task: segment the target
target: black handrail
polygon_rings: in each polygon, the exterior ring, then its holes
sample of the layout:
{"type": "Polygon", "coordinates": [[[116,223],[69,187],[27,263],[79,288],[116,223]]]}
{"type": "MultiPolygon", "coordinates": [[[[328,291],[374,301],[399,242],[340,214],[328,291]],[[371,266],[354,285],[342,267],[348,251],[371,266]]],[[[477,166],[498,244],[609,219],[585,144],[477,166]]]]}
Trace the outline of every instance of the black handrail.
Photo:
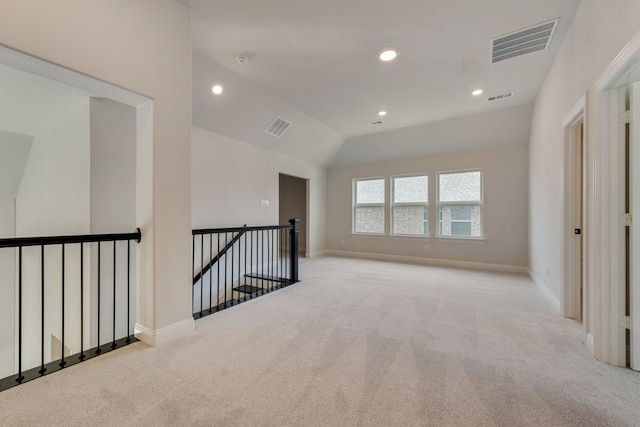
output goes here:
{"type": "Polygon", "coordinates": [[[0,240],[0,248],[36,246],[67,244],[96,242],[133,240],[140,244],[141,239],[141,231],[137,227],[136,232],[130,233],[106,234],[82,235],[55,236],[33,237],[4,238],[0,240]]]}
{"type": "Polygon", "coordinates": [[[273,225],[269,226],[249,226],[251,227],[244,226],[240,227],[220,228],[200,229],[196,229],[192,230],[192,235],[211,234],[225,233],[242,232],[253,231],[268,230],[272,230],[291,229],[292,225],[273,225]]]}

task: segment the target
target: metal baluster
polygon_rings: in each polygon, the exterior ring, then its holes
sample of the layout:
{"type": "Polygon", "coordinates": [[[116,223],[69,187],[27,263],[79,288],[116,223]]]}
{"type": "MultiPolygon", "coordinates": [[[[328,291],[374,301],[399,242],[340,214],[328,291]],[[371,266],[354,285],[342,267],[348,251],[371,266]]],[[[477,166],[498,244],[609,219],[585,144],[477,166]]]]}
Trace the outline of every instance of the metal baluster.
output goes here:
{"type": "MultiPolygon", "coordinates": [[[[241,268],[242,242],[241,235],[238,240],[238,286],[241,286],[241,282],[242,278],[241,273],[241,268]]],[[[238,297],[240,298],[240,293],[238,293],[238,297]]]]}
{"type": "Polygon", "coordinates": [[[18,333],[19,335],[18,358],[18,375],[16,379],[17,382],[20,382],[24,380],[24,376],[22,374],[22,320],[23,305],[22,302],[23,293],[22,280],[22,246],[19,246],[18,251],[18,267],[19,271],[18,276],[18,288],[19,296],[18,294],[19,303],[18,301],[19,306],[18,311],[19,311],[18,322],[19,329],[18,333]]]}
{"type": "MultiPolygon", "coordinates": [[[[268,230],[267,233],[267,263],[268,261],[267,268],[267,275],[268,275],[270,279],[273,279],[272,274],[272,264],[271,260],[272,256],[271,238],[272,230],[268,230]]],[[[270,280],[268,282],[270,286],[270,290],[273,291],[274,285],[274,281],[270,280]]]]}
{"type": "Polygon", "coordinates": [[[117,243],[114,239],[113,244],[113,332],[111,348],[112,350],[116,348],[116,300],[116,282],[117,284],[116,275],[116,261],[117,257],[116,244],[117,243]]]}
{"type": "MultiPolygon", "coordinates": [[[[247,230],[245,230],[244,237],[245,244],[244,249],[244,273],[246,276],[247,272],[247,230]]],[[[249,297],[251,298],[252,297],[252,293],[249,293],[249,297]]],[[[245,280],[245,286],[246,284],[246,278],[245,280]]]]}
{"type": "Polygon", "coordinates": [[[213,237],[212,233],[209,233],[210,246],[209,269],[209,275],[210,279],[209,284],[209,292],[210,296],[209,313],[210,315],[212,312],[212,283],[213,267],[212,263],[213,257],[212,247],[213,237]]]}
{"type": "Polygon", "coordinates": [[[62,319],[61,346],[61,361],[59,365],[63,369],[67,362],[66,363],[64,355],[65,341],[65,245],[63,242],[62,247],[62,259],[61,257],[62,265],[62,280],[61,284],[62,296],[62,319]]]}
{"type": "MultiPolygon", "coordinates": [[[[225,250],[224,256],[225,260],[224,277],[224,286],[225,300],[224,308],[227,308],[227,300],[228,302],[227,295],[227,269],[228,259],[226,251],[225,250]]],[[[228,234],[229,233],[225,232],[225,248],[227,247],[228,241],[228,234]]]]}
{"type": "Polygon", "coordinates": [[[44,337],[45,315],[45,264],[44,245],[41,245],[41,297],[42,295],[41,304],[41,368],[38,372],[43,376],[46,371],[44,364],[44,337]]]}
{"type": "Polygon", "coordinates": [[[201,234],[201,256],[200,279],[200,317],[204,316],[203,315],[203,298],[204,276],[204,234],[201,234]]]}
{"type": "Polygon", "coordinates": [[[131,268],[130,251],[131,241],[127,239],[127,337],[126,342],[127,344],[131,343],[131,336],[134,333],[130,333],[130,324],[131,326],[130,319],[130,284],[131,268]]]}
{"type": "Polygon", "coordinates": [[[101,352],[100,343],[100,336],[101,304],[101,242],[98,242],[98,267],[97,272],[98,276],[97,281],[97,345],[96,354],[99,354],[101,352]]]}
{"type": "Polygon", "coordinates": [[[79,360],[82,361],[85,359],[84,348],[84,245],[81,241],[80,246],[80,314],[80,353],[79,360]]]}
{"type": "Polygon", "coordinates": [[[219,291],[220,283],[220,233],[217,233],[217,254],[218,258],[217,263],[217,295],[216,300],[217,304],[216,308],[218,312],[220,304],[219,298],[220,300],[220,289],[219,291]]]}
{"type": "MultiPolygon", "coordinates": [[[[231,293],[232,300],[231,302],[233,306],[234,302],[234,292],[233,288],[234,282],[234,271],[235,273],[234,264],[234,251],[235,243],[232,243],[231,248],[231,293]]],[[[232,232],[232,242],[235,237],[232,232]]]]}
{"type": "Polygon", "coordinates": [[[264,230],[261,230],[260,257],[261,262],[260,263],[260,270],[261,274],[260,275],[261,289],[263,289],[263,294],[264,292],[264,230]]]}
{"type": "MultiPolygon", "coordinates": [[[[195,268],[196,270],[195,263],[195,243],[196,235],[192,236],[192,277],[196,277],[195,268]]],[[[193,284],[192,289],[192,314],[195,314],[195,284],[193,284]]]]}

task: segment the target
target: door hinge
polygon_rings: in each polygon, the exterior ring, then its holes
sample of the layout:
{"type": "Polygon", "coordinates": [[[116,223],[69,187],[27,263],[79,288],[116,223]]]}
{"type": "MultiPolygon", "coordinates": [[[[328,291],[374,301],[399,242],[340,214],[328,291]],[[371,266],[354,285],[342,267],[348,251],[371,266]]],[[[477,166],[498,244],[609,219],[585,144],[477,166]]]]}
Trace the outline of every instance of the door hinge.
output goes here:
{"type": "Polygon", "coordinates": [[[632,224],[632,214],[630,213],[622,213],[624,214],[620,214],[619,221],[620,225],[626,227],[630,227],[632,224]]]}
{"type": "Polygon", "coordinates": [[[631,320],[630,316],[623,316],[620,320],[620,326],[624,329],[631,329],[631,320]]]}
{"type": "Polygon", "coordinates": [[[620,113],[620,123],[626,124],[630,123],[631,119],[631,112],[632,111],[628,110],[620,113]]]}

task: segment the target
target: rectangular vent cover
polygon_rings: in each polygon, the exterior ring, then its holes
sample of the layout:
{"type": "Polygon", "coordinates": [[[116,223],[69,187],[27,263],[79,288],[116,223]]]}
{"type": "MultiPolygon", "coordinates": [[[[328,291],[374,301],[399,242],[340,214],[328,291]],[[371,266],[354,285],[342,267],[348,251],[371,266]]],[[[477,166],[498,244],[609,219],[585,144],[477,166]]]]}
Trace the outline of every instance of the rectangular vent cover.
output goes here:
{"type": "Polygon", "coordinates": [[[271,123],[265,130],[264,132],[268,134],[276,137],[280,137],[288,128],[291,124],[291,123],[278,116],[271,123]]]}
{"type": "Polygon", "coordinates": [[[492,40],[492,57],[491,62],[495,63],[519,56],[548,49],[560,18],[554,20],[498,37],[492,40]]]}
{"type": "Polygon", "coordinates": [[[510,98],[514,95],[514,92],[507,92],[505,93],[488,97],[488,101],[494,101],[503,99],[510,98]]]}

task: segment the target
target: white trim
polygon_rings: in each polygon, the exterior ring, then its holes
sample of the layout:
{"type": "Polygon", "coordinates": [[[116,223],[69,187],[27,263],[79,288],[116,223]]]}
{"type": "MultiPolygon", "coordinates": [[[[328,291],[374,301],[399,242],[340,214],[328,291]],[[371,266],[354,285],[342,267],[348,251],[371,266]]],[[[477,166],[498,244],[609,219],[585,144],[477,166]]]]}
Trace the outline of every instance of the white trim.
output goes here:
{"type": "Polygon", "coordinates": [[[327,255],[328,250],[322,250],[318,251],[312,252],[307,252],[306,254],[306,258],[315,258],[327,255]]]}
{"type": "Polygon", "coordinates": [[[561,305],[559,300],[541,279],[537,276],[529,268],[527,270],[528,275],[537,288],[542,294],[550,303],[555,312],[559,314],[561,305]]]}
{"type": "Polygon", "coordinates": [[[587,332],[587,323],[594,313],[587,313],[588,299],[592,296],[586,283],[588,271],[586,267],[590,260],[587,256],[587,252],[589,240],[585,237],[586,225],[589,221],[587,206],[587,162],[588,148],[587,95],[585,92],[562,121],[562,125],[565,129],[564,148],[564,177],[563,190],[564,194],[562,210],[563,210],[562,269],[561,275],[562,293],[561,314],[566,317],[582,321],[585,337],[587,332]],[[579,225],[581,229],[582,249],[582,254],[573,231],[579,225]],[[576,126],[582,123],[582,153],[578,152],[579,135],[576,126]],[[576,267],[582,258],[583,269],[581,273],[576,272],[576,267]],[[580,307],[581,288],[583,292],[584,305],[580,307]],[[582,198],[582,212],[576,209],[580,202],[582,198]],[[576,223],[579,219],[583,220],[581,224],[576,223]],[[581,195],[576,191],[581,188],[581,195]],[[580,180],[579,186],[575,179],[580,180]],[[582,175],[577,176],[580,170],[582,175]]]}
{"type": "Polygon", "coordinates": [[[528,267],[519,266],[496,264],[474,262],[444,259],[428,258],[396,255],[377,253],[362,252],[335,250],[326,250],[323,255],[374,260],[412,264],[421,264],[440,267],[455,268],[475,270],[504,272],[522,274],[528,274],[528,267]]]}
{"type": "Polygon", "coordinates": [[[148,328],[140,324],[136,323],[134,331],[136,338],[137,338],[148,345],[153,347],[171,342],[183,337],[188,336],[194,331],[194,321],[192,317],[156,330],[148,328]]]}
{"type": "Polygon", "coordinates": [[[571,110],[567,114],[562,121],[562,126],[566,128],[574,126],[578,124],[585,115],[586,109],[587,98],[587,94],[585,92],[571,110]]]}
{"type": "Polygon", "coordinates": [[[602,91],[612,89],[617,86],[619,82],[624,76],[640,59],[640,32],[638,32],[627,44],[610,64],[596,83],[596,87],[602,91]]]}
{"type": "Polygon", "coordinates": [[[589,332],[586,336],[585,342],[584,342],[589,352],[593,355],[595,355],[594,336],[590,333],[589,332]]]}

